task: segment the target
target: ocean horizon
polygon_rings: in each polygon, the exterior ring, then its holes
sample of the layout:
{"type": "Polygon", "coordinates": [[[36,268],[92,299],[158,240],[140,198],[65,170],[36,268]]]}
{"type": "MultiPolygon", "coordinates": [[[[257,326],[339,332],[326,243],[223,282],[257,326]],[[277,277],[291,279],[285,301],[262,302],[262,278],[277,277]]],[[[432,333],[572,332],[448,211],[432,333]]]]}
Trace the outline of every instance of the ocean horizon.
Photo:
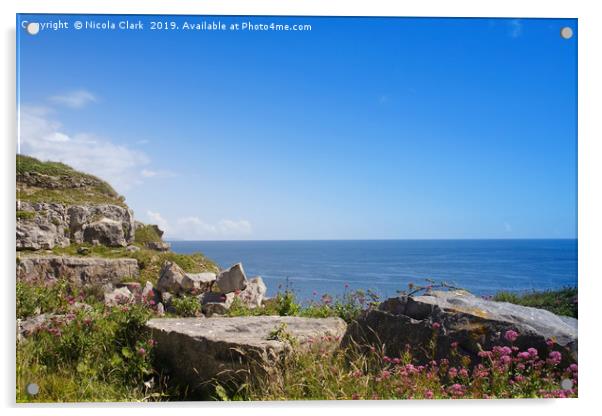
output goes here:
{"type": "Polygon", "coordinates": [[[415,239],[327,240],[215,240],[197,241],[171,240],[172,250],[184,254],[200,251],[223,268],[242,261],[248,277],[262,276],[268,288],[268,297],[287,288],[294,291],[301,301],[317,300],[324,294],[338,296],[355,289],[372,290],[382,298],[394,296],[401,290],[407,290],[408,284],[427,285],[429,279],[463,288],[479,295],[491,295],[502,290],[517,292],[554,289],[577,285],[577,252],[578,240],[573,238],[543,239],[415,239]]]}

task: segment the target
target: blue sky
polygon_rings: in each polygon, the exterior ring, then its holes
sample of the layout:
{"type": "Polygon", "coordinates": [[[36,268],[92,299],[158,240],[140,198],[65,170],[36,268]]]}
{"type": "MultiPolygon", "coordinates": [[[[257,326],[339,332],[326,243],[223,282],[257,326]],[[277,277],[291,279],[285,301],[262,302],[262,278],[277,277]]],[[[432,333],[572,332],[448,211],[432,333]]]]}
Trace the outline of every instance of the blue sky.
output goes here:
{"type": "MultiPolygon", "coordinates": [[[[45,159],[60,160],[109,180],[122,193],[141,221],[159,223],[172,239],[367,239],[394,238],[574,238],[577,230],[577,38],[563,39],[558,32],[568,25],[577,33],[576,19],[253,18],[177,17],[167,19],[144,16],[144,31],[44,30],[34,37],[18,30],[18,67],[21,152],[45,159]],[[151,20],[195,21],[309,23],[313,30],[301,32],[262,32],[148,31],[151,20]]],[[[22,20],[46,22],[85,20],[106,21],[110,17],[46,16],[20,16],[22,20]]],[[[138,17],[111,16],[110,21],[138,21],[138,17]]]]}

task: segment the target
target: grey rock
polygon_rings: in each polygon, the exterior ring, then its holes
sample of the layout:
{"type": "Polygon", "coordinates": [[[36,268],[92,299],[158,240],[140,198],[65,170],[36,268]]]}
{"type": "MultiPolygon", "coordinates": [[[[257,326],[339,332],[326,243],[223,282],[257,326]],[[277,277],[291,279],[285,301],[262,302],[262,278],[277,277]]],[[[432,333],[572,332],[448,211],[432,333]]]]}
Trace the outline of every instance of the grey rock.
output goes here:
{"type": "Polygon", "coordinates": [[[90,249],[86,247],[78,247],[77,250],[77,254],[83,255],[87,255],[90,254],[90,249]]]}
{"type": "Polygon", "coordinates": [[[157,285],[157,289],[162,292],[169,292],[176,295],[188,293],[202,292],[209,291],[216,279],[215,273],[186,273],[174,262],[167,261],[162,267],[157,285]]]}
{"type": "Polygon", "coordinates": [[[243,267],[241,263],[238,263],[225,270],[221,271],[218,275],[216,281],[217,285],[222,293],[229,293],[234,292],[238,290],[242,291],[246,288],[247,282],[246,276],[243,267]]]}
{"type": "Polygon", "coordinates": [[[141,294],[142,290],[141,284],[138,282],[134,282],[128,281],[126,282],[122,282],[115,285],[118,288],[125,287],[133,294],[141,294]]]}
{"type": "Polygon", "coordinates": [[[128,288],[124,286],[116,289],[109,293],[104,293],[104,299],[105,305],[110,306],[114,306],[126,304],[133,302],[134,296],[128,288]]]}
{"type": "Polygon", "coordinates": [[[125,237],[121,222],[119,221],[107,218],[103,218],[103,219],[87,224],[83,228],[83,240],[86,242],[90,242],[96,240],[100,242],[100,244],[111,247],[123,247],[127,246],[127,241],[125,237]]]}
{"type": "Polygon", "coordinates": [[[73,304],[69,306],[69,310],[72,312],[76,312],[81,311],[88,312],[88,313],[93,311],[93,307],[90,305],[85,303],[79,302],[74,302],[73,304]]]}
{"type": "Polygon", "coordinates": [[[124,246],[123,240],[130,244],[134,238],[134,223],[132,211],[123,207],[109,204],[89,205],[68,205],[52,203],[32,203],[24,201],[17,201],[17,210],[34,213],[32,218],[21,218],[17,220],[16,239],[16,246],[18,250],[30,250],[51,249],[55,247],[65,247],[72,243],[80,244],[86,242],[91,243],[95,240],[101,242],[108,241],[111,245],[124,246]],[[95,223],[105,219],[118,222],[121,234],[115,226],[97,225],[87,232],[90,237],[84,238],[85,230],[95,223]],[[103,233],[108,231],[109,235],[103,233]]]}
{"type": "Polygon", "coordinates": [[[199,389],[205,382],[214,378],[241,381],[251,372],[260,371],[273,367],[275,361],[291,350],[290,344],[283,340],[272,339],[274,331],[282,328],[297,340],[299,349],[309,348],[311,341],[325,337],[325,347],[336,348],[346,328],[345,322],[338,318],[311,318],[268,316],[254,316],[256,317],[210,318],[175,318],[151,319],[147,324],[158,343],[154,351],[160,366],[170,372],[177,381],[188,385],[194,390],[199,389]]]}
{"type": "Polygon", "coordinates": [[[168,292],[162,292],[161,294],[161,298],[164,305],[166,306],[170,306],[171,304],[171,300],[173,299],[174,295],[168,292]]]}
{"type": "Polygon", "coordinates": [[[151,282],[147,281],[145,284],[144,288],[142,290],[142,296],[143,298],[147,298],[150,296],[154,297],[155,295],[153,285],[151,282]]]}
{"type": "Polygon", "coordinates": [[[64,278],[78,286],[102,286],[107,284],[111,285],[137,278],[139,274],[138,262],[134,259],[110,259],[104,258],[46,255],[18,255],[16,268],[17,279],[28,282],[52,283],[60,278],[64,278]]]}
{"type": "Polygon", "coordinates": [[[207,317],[211,317],[215,315],[224,315],[228,313],[229,308],[230,304],[226,302],[208,302],[202,305],[202,310],[203,314],[207,317]]]}
{"type": "Polygon", "coordinates": [[[160,301],[157,305],[157,315],[162,316],[166,315],[165,314],[165,310],[164,306],[160,301]]]}
{"type": "Polygon", "coordinates": [[[23,320],[19,319],[17,321],[17,340],[22,341],[26,338],[34,334],[53,319],[62,319],[64,315],[59,315],[46,313],[44,314],[36,315],[23,320]]]}
{"type": "Polygon", "coordinates": [[[166,252],[170,250],[171,248],[170,244],[162,241],[156,241],[151,242],[148,242],[144,245],[149,249],[162,252],[166,252]]]}
{"type": "Polygon", "coordinates": [[[567,317],[560,317],[545,310],[483,299],[464,291],[434,291],[422,296],[392,298],[385,301],[377,309],[368,311],[349,327],[344,339],[345,346],[352,341],[360,345],[371,344],[385,345],[387,355],[399,356],[407,344],[414,347],[413,356],[422,362],[430,359],[421,347],[430,343],[436,331],[436,349],[437,359],[451,356],[451,342],[457,342],[460,351],[476,360],[480,349],[490,350],[494,345],[511,345],[503,336],[510,329],[520,334],[513,344],[522,350],[532,347],[537,349],[541,357],[546,357],[552,348],[561,352],[566,362],[577,359],[577,320],[567,317]],[[551,349],[545,342],[549,339],[554,339],[556,343],[551,349]],[[437,331],[432,325],[436,322],[441,326],[437,331]]]}
{"type": "Polygon", "coordinates": [[[141,250],[138,246],[130,245],[126,247],[126,251],[131,252],[137,252],[141,250]]]}
{"type": "Polygon", "coordinates": [[[212,286],[216,280],[216,274],[209,272],[205,272],[203,273],[186,273],[181,282],[182,288],[189,292],[196,290],[201,292],[205,292],[211,290],[212,286]]]}
{"type": "Polygon", "coordinates": [[[244,304],[251,308],[260,307],[262,304],[265,295],[267,291],[267,287],[261,277],[257,276],[249,280],[245,289],[240,292],[239,297],[243,304],[244,304]]]}
{"type": "Polygon", "coordinates": [[[182,269],[175,263],[170,261],[166,261],[163,266],[160,272],[160,276],[157,285],[158,290],[162,292],[169,292],[173,294],[179,294],[183,291],[182,282],[186,275],[182,269]]]}

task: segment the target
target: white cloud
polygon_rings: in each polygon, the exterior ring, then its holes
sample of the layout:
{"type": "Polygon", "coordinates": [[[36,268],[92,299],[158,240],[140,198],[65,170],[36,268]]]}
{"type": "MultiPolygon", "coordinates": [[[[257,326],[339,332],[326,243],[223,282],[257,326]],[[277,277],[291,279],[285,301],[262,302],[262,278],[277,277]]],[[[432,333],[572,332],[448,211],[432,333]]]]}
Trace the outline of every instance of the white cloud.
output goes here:
{"type": "Polygon", "coordinates": [[[252,227],[250,222],[246,220],[239,220],[223,219],[215,223],[209,223],[204,221],[198,217],[194,216],[183,217],[176,220],[173,224],[164,219],[160,213],[151,211],[147,211],[147,215],[151,222],[156,223],[161,229],[165,231],[166,238],[188,240],[230,239],[241,239],[246,238],[252,234],[252,227]]]}
{"type": "Polygon", "coordinates": [[[142,169],[140,173],[143,177],[148,178],[166,178],[176,176],[173,172],[165,170],[158,170],[142,169]]]}
{"type": "Polygon", "coordinates": [[[158,225],[160,229],[164,231],[164,232],[168,232],[169,230],[169,225],[167,221],[162,217],[160,213],[151,211],[147,211],[147,215],[151,222],[152,223],[158,225]]]}
{"type": "Polygon", "coordinates": [[[93,94],[88,91],[84,90],[78,90],[74,91],[68,92],[67,93],[50,97],[49,100],[54,103],[76,109],[81,108],[92,102],[96,102],[97,100],[93,94]]]}
{"type": "Polygon", "coordinates": [[[106,180],[119,191],[127,190],[134,185],[140,183],[143,177],[140,173],[141,169],[150,162],[149,158],[142,152],[87,133],[67,133],[60,122],[51,118],[52,109],[43,107],[20,106],[19,111],[20,122],[19,141],[19,153],[27,154],[42,160],[50,160],[63,162],[79,170],[96,175],[106,180]]]}

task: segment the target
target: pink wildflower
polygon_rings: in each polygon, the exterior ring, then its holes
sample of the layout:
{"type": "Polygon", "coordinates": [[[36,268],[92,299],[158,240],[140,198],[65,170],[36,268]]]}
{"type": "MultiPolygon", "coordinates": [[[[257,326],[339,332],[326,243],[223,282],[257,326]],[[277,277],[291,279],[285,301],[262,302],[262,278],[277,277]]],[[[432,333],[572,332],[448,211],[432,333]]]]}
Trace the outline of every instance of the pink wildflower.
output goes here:
{"type": "Polygon", "coordinates": [[[549,357],[548,362],[549,364],[556,365],[560,363],[561,361],[562,356],[560,352],[558,351],[553,351],[549,353],[549,357]]]}
{"type": "Polygon", "coordinates": [[[435,321],[432,325],[432,327],[435,331],[436,330],[440,329],[441,325],[440,323],[436,322],[435,321]]]}
{"type": "Polygon", "coordinates": [[[512,342],[516,341],[516,338],[517,340],[519,334],[515,331],[511,330],[507,330],[504,336],[507,341],[512,342]]]}
{"type": "Polygon", "coordinates": [[[530,349],[529,347],[527,351],[531,357],[532,358],[536,358],[538,357],[538,353],[537,349],[531,347],[530,349]]]}

